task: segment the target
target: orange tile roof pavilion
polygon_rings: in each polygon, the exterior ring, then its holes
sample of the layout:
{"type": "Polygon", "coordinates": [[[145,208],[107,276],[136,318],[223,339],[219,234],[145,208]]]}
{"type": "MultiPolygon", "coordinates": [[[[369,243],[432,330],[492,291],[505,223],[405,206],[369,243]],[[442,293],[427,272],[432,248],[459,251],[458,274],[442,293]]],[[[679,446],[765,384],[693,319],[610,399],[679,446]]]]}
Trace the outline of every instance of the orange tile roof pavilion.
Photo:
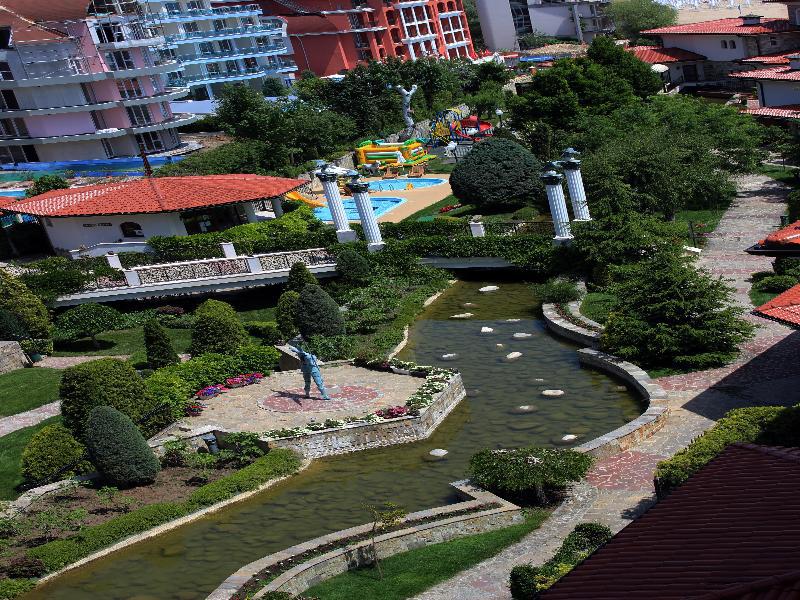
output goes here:
{"type": "Polygon", "coordinates": [[[0,201],[0,211],[46,217],[98,216],[111,215],[176,212],[278,197],[295,190],[307,182],[302,180],[245,174],[151,178],[144,178],[130,181],[52,191],[30,198],[6,202],[0,201]]]}

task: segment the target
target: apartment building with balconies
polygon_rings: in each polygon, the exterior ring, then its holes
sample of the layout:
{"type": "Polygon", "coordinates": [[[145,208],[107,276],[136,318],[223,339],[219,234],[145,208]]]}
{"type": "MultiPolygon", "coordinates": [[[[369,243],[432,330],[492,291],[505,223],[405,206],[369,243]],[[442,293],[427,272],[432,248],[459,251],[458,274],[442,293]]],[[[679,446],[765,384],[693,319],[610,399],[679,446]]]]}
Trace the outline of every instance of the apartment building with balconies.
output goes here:
{"type": "Polygon", "coordinates": [[[362,62],[395,57],[412,60],[423,57],[466,58],[475,56],[462,0],[415,0],[394,2],[390,0],[257,0],[266,17],[286,19],[288,26],[288,34],[299,70],[310,70],[321,76],[335,75],[353,68],[362,62]]]}
{"type": "Polygon", "coordinates": [[[0,7],[0,163],[101,159],[161,152],[177,148],[181,143],[176,128],[196,120],[195,115],[173,114],[168,101],[187,95],[189,89],[168,86],[165,75],[176,63],[161,58],[153,47],[164,42],[158,31],[150,27],[138,3],[130,0],[63,0],[56,2],[41,0],[4,0],[0,7]]]}
{"type": "Polygon", "coordinates": [[[163,36],[163,43],[160,47],[161,60],[175,62],[177,66],[168,74],[170,85],[190,88],[194,99],[213,99],[223,85],[231,83],[242,83],[260,90],[266,77],[278,78],[285,85],[291,85],[297,67],[289,57],[291,50],[286,41],[286,21],[279,18],[263,16],[261,8],[256,4],[213,3],[209,0],[140,0],[147,11],[146,20],[148,25],[159,30],[163,36]]]}

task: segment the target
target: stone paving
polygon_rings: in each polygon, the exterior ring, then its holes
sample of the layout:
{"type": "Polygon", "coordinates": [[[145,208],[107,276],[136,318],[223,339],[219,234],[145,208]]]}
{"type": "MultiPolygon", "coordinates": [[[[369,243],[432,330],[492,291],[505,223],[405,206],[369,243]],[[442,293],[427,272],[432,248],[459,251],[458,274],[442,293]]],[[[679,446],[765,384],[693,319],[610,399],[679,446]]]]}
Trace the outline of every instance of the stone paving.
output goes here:
{"type": "Polygon", "coordinates": [[[34,364],[34,367],[38,367],[60,369],[65,369],[80,364],[106,358],[114,358],[122,360],[127,360],[131,355],[81,355],[77,356],[47,356],[40,361],[34,364]]]}
{"type": "Polygon", "coordinates": [[[199,416],[185,418],[184,424],[194,428],[212,425],[221,427],[229,431],[263,432],[271,429],[292,428],[306,425],[313,420],[323,421],[327,419],[341,420],[346,417],[361,416],[381,409],[405,404],[408,399],[423,383],[424,379],[355,367],[351,365],[338,365],[322,369],[322,373],[331,401],[323,401],[313,382],[309,400],[304,397],[304,384],[302,374],[298,371],[276,372],[258,384],[230,390],[216,397],[204,401],[208,408],[199,416]]]}
{"type": "MultiPolygon", "coordinates": [[[[509,571],[517,564],[542,564],[552,556],[565,536],[580,522],[593,521],[604,523],[616,533],[654,503],[653,472],[658,461],[671,456],[686,446],[732,408],[755,405],[790,405],[799,402],[797,390],[800,386],[800,361],[796,360],[800,347],[800,334],[777,323],[747,315],[758,327],[755,338],[743,345],[742,353],[735,363],[724,368],[662,378],[657,381],[668,391],[671,414],[664,427],[634,449],[597,461],[584,481],[574,487],[569,497],[539,529],[494,557],[417,596],[417,600],[505,600],[511,597],[507,586],[509,571]]],[[[736,292],[736,300],[750,311],[748,276],[753,272],[770,269],[771,258],[748,256],[743,250],[776,229],[785,210],[784,199],[788,188],[764,176],[750,176],[739,179],[737,198],[709,239],[699,261],[701,267],[729,279],[736,292]]]]}
{"type": "Polygon", "coordinates": [[[0,418],[0,437],[7,435],[17,430],[35,425],[49,418],[60,414],[60,401],[56,401],[16,415],[0,418]]]}

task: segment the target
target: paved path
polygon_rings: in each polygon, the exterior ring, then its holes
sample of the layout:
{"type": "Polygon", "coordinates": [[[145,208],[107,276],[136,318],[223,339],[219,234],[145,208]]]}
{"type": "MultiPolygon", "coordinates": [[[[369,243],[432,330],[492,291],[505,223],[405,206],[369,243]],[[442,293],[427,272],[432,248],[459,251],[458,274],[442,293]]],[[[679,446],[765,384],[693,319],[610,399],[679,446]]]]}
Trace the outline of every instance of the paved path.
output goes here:
{"type": "Polygon", "coordinates": [[[39,367],[59,369],[65,369],[80,364],[106,358],[116,358],[124,361],[130,358],[130,355],[81,355],[77,356],[48,356],[33,365],[39,367]]]}
{"type": "MultiPolygon", "coordinates": [[[[654,503],[653,474],[657,462],[673,455],[710,427],[731,408],[752,405],[796,404],[800,381],[800,361],[795,360],[800,350],[800,335],[781,325],[752,316],[747,317],[759,326],[755,339],[744,345],[742,355],[734,364],[724,368],[660,379],[659,383],[668,391],[671,414],[663,429],[631,450],[597,461],[583,482],[574,487],[573,493],[538,530],[496,556],[418,596],[419,600],[505,600],[511,597],[507,587],[508,575],[513,566],[524,563],[541,564],[552,556],[565,536],[580,522],[594,521],[606,524],[616,533],[654,503]]],[[[700,265],[713,273],[730,279],[738,302],[750,309],[747,278],[752,272],[770,269],[770,258],[748,256],[742,251],[776,228],[784,211],[785,187],[764,176],[749,176],[740,180],[738,198],[726,213],[701,256],[700,265]]]]}
{"type": "Polygon", "coordinates": [[[60,401],[56,401],[22,413],[2,418],[0,418],[0,437],[4,436],[17,430],[35,425],[49,418],[60,414],[60,401]]]}

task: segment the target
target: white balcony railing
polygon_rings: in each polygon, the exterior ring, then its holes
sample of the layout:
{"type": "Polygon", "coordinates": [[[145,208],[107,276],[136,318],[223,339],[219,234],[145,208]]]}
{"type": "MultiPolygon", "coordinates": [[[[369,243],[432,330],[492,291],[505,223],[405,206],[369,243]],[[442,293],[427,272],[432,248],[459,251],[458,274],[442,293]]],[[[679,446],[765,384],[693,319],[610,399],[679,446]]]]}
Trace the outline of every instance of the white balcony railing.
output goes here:
{"type": "Polygon", "coordinates": [[[251,25],[251,26],[213,30],[189,32],[185,32],[180,34],[166,35],[165,38],[167,44],[173,44],[183,42],[192,42],[213,39],[241,37],[253,36],[281,32],[282,28],[276,25],[251,25]]]}

